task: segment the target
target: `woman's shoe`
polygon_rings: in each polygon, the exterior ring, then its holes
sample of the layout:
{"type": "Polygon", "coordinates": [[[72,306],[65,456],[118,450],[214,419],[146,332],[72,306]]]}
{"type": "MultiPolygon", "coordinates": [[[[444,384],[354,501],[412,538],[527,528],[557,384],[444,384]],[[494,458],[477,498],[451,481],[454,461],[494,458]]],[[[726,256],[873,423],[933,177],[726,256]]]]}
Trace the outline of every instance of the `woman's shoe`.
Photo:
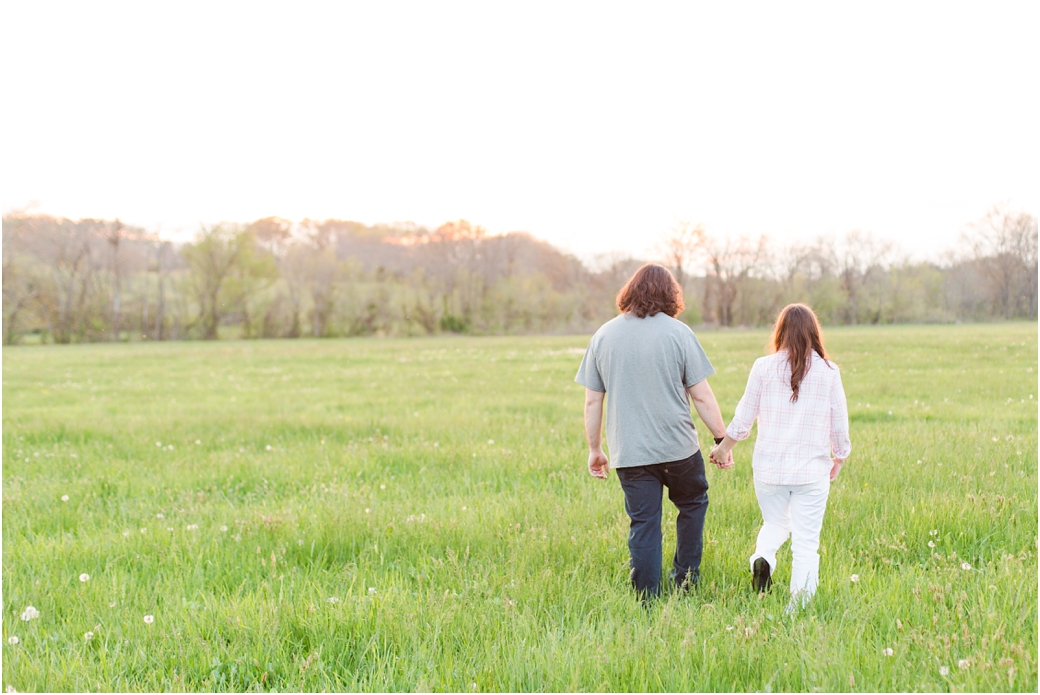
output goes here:
{"type": "Polygon", "coordinates": [[[755,560],[753,566],[753,586],[756,592],[760,594],[769,590],[772,584],[770,567],[767,560],[760,557],[755,560]]]}

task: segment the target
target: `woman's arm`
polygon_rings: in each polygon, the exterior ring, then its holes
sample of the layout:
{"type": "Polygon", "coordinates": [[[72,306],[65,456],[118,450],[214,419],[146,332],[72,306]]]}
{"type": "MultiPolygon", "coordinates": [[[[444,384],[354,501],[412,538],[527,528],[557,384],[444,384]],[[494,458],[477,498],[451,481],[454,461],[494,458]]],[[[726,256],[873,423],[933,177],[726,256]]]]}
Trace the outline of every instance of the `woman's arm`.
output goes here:
{"type": "Polygon", "coordinates": [[[761,371],[757,363],[752,368],[744,394],[738,404],[732,421],[726,431],[726,435],[721,443],[713,450],[710,458],[719,468],[732,466],[732,456],[731,452],[737,442],[745,439],[749,436],[751,427],[759,413],[759,406],[762,388],[761,371]]]}
{"type": "Polygon", "coordinates": [[[750,430],[759,413],[763,382],[760,367],[756,364],[751,371],[745,391],[735,410],[733,418],[727,430],[727,436],[735,441],[742,441],[750,435],[750,430]]]}
{"type": "Polygon", "coordinates": [[[830,394],[831,406],[830,439],[833,458],[843,461],[848,458],[851,451],[851,443],[849,433],[849,421],[846,397],[841,379],[840,372],[836,371],[830,394]]]}

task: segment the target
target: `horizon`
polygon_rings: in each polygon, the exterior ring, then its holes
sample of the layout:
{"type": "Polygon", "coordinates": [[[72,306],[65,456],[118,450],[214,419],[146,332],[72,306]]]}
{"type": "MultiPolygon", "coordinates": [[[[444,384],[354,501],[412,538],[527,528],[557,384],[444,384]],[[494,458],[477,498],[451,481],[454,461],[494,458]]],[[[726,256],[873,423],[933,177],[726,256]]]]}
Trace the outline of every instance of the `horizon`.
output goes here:
{"type": "MultiPolygon", "coordinates": [[[[572,249],[526,230],[491,231],[484,228],[488,237],[522,234],[549,245],[562,254],[573,256],[589,269],[597,272],[614,260],[623,259],[668,264],[660,247],[660,238],[666,230],[653,237],[654,241],[645,245],[641,253],[619,248],[589,251],[572,249]]],[[[938,266],[967,257],[971,250],[970,246],[960,234],[954,236],[952,241],[938,249],[932,248],[927,253],[910,249],[897,240],[866,232],[867,236],[882,244],[890,244],[890,249],[882,263],[886,265],[903,262],[932,264],[938,266]],[[939,263],[936,258],[945,259],[939,263]]],[[[241,221],[224,219],[213,223],[199,222],[195,231],[180,230],[171,234],[151,229],[118,216],[111,218],[70,218],[31,208],[27,210],[10,210],[3,213],[5,219],[9,215],[38,215],[77,221],[88,219],[109,222],[118,221],[128,226],[138,228],[163,240],[183,245],[195,242],[203,229],[221,225],[235,225],[246,227],[257,220],[241,221]]],[[[353,219],[328,218],[324,220],[305,216],[301,221],[282,218],[291,223],[294,237],[304,221],[323,223],[334,219],[341,222],[362,224],[370,228],[382,225],[389,227],[414,227],[432,232],[442,225],[457,221],[468,221],[476,227],[484,227],[477,220],[448,220],[436,225],[424,225],[408,220],[380,221],[370,222],[353,219]]],[[[807,239],[779,239],[768,234],[742,237],[753,241],[765,236],[769,247],[775,251],[785,249],[797,244],[809,244],[826,242],[839,245],[846,234],[863,230],[849,230],[842,233],[821,234],[807,239]]],[[[719,235],[719,237],[740,240],[740,235],[719,235]]]]}

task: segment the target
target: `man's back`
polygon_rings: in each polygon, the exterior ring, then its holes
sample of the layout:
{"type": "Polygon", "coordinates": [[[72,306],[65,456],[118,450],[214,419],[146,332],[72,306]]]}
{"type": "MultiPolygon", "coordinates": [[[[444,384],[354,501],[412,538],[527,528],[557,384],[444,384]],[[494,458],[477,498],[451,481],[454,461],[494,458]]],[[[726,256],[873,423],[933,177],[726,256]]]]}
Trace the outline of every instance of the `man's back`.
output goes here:
{"type": "Polygon", "coordinates": [[[630,313],[624,313],[602,326],[593,336],[575,380],[593,390],[606,392],[606,427],[609,450],[614,468],[656,464],[688,458],[698,450],[697,434],[693,424],[686,388],[710,376],[714,371],[698,341],[688,326],[664,313],[640,318],[630,313]]]}

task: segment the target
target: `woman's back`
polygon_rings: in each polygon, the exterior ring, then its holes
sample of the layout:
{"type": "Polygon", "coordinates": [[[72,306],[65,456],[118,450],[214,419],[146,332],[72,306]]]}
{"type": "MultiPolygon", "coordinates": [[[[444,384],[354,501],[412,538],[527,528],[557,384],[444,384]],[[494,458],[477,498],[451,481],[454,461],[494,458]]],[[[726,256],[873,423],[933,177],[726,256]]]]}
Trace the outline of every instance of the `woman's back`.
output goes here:
{"type": "Polygon", "coordinates": [[[756,417],[759,422],[758,435],[753,457],[755,479],[769,484],[794,485],[816,482],[829,476],[833,456],[844,459],[851,448],[848,433],[847,405],[839,370],[836,365],[825,360],[814,351],[810,352],[808,367],[799,385],[797,400],[792,401],[791,367],[787,351],[781,350],[773,354],[757,359],[751,371],[746,391],[737,408],[729,433],[736,439],[744,439],[756,417]]]}

